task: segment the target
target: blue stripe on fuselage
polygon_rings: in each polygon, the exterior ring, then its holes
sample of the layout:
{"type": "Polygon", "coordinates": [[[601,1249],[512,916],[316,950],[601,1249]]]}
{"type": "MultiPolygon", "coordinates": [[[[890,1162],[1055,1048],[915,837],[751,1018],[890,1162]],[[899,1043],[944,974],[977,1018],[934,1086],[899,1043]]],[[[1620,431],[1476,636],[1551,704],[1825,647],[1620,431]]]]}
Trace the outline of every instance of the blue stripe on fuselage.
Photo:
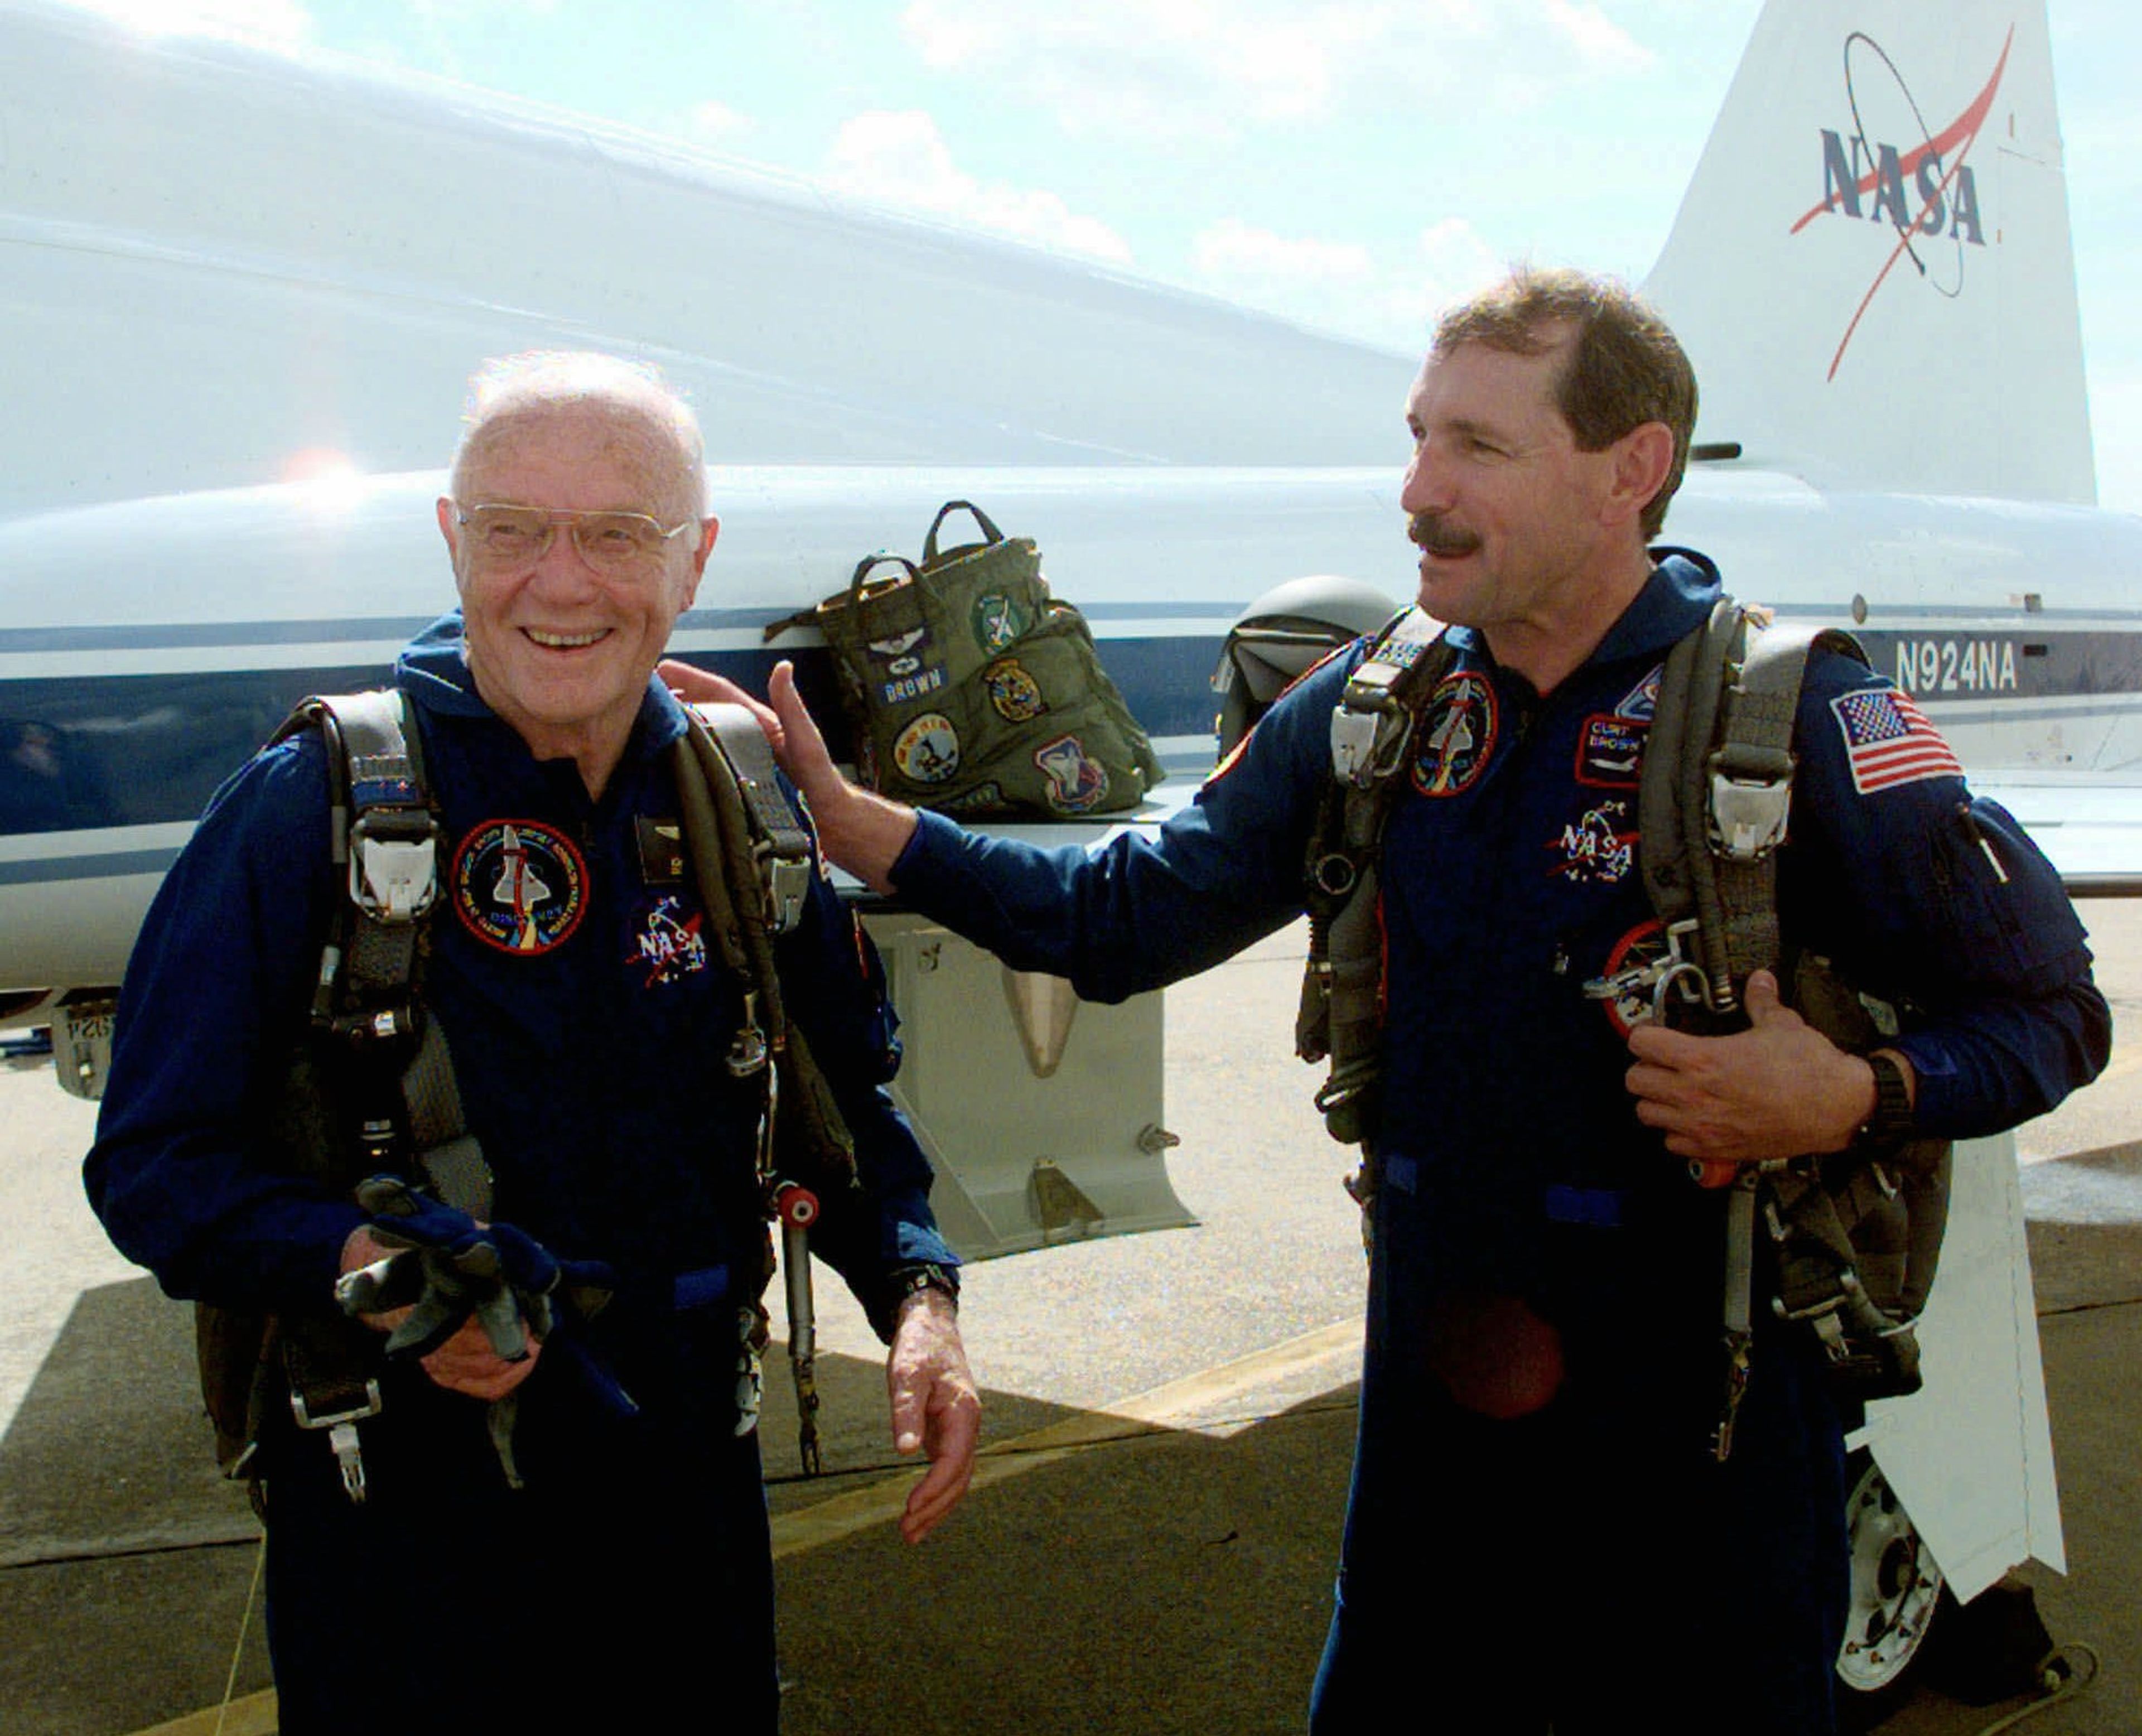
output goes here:
{"type": "MultiPolygon", "coordinates": [[[[378,687],[389,673],[378,664],[336,667],[0,680],[0,835],[26,835],[187,821],[196,818],[224,778],[254,755],[304,696],[378,687]]],[[[1102,658],[1138,718],[1155,736],[1205,733],[1213,727],[1209,681],[1222,641],[1214,635],[1103,640],[1102,658]]],[[[763,693],[774,662],[792,658],[807,702],[842,749],[846,735],[827,652],[817,649],[689,653],[684,660],[717,670],[755,693],[763,693]]],[[[407,624],[353,623],[368,638],[407,624]]],[[[29,877],[29,864],[17,864],[0,884],[29,877]]],[[[82,870],[87,875],[146,870],[106,866],[82,870]]]]}
{"type": "Polygon", "coordinates": [[[174,845],[165,848],[42,858],[20,861],[0,861],[0,886],[84,880],[167,872],[179,856],[180,846],[174,845]]]}

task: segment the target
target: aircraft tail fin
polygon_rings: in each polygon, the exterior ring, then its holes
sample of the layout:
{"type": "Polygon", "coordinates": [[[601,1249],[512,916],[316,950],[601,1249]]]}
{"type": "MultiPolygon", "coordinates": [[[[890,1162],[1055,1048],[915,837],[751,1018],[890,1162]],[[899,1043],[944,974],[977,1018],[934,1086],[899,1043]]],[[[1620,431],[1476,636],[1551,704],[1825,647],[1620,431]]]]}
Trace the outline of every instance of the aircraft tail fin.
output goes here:
{"type": "Polygon", "coordinates": [[[1761,15],[1647,289],[1695,362],[1703,399],[1698,442],[1735,442],[1749,461],[1789,469],[1830,486],[2095,503],[2095,488],[2065,180],[2044,0],[1771,0],[1761,15]]]}

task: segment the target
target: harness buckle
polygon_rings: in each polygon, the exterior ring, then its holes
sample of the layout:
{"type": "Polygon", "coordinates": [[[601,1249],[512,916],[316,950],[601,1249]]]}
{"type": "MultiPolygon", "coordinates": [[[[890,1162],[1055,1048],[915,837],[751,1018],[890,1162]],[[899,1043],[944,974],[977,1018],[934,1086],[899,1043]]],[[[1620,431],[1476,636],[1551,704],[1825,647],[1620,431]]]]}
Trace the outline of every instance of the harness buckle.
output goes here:
{"type": "MultiPolygon", "coordinates": [[[[1356,783],[1374,757],[1375,740],[1381,726],[1382,713],[1355,707],[1355,694],[1350,686],[1345,702],[1333,710],[1329,733],[1334,776],[1343,782],[1356,783]]],[[[1390,703],[1387,695],[1382,695],[1385,706],[1390,703]]]]}
{"type": "Polygon", "coordinates": [[[437,847],[442,828],[427,811],[406,810],[373,810],[361,816],[350,828],[350,896],[367,917],[383,924],[401,925],[413,922],[427,913],[437,896],[437,847]]]}
{"type": "Polygon", "coordinates": [[[1360,788],[1367,788],[1389,778],[1402,764],[1414,727],[1414,713],[1394,698],[1385,683],[1357,676],[1347,686],[1341,703],[1334,708],[1330,727],[1333,772],[1337,781],[1360,788]]]}
{"type": "Polygon", "coordinates": [[[810,886],[812,868],[807,856],[792,856],[775,854],[764,861],[763,878],[767,894],[767,920],[775,933],[787,934],[799,924],[810,886]]]}
{"type": "Polygon", "coordinates": [[[378,1413],[382,1407],[377,1378],[365,1380],[363,1402],[346,1408],[318,1416],[312,1415],[303,1392],[294,1388],[290,1396],[295,1420],[302,1430],[328,1430],[328,1443],[338,1462],[345,1492],[353,1503],[362,1504],[366,1500],[367,1487],[357,1426],[358,1423],[378,1413]]]}
{"type": "Polygon", "coordinates": [[[1759,749],[1745,744],[1730,744],[1710,755],[1706,763],[1710,779],[1709,841],[1713,853],[1741,863],[1759,861],[1771,854],[1786,839],[1795,756],[1784,749],[1759,749]]]}

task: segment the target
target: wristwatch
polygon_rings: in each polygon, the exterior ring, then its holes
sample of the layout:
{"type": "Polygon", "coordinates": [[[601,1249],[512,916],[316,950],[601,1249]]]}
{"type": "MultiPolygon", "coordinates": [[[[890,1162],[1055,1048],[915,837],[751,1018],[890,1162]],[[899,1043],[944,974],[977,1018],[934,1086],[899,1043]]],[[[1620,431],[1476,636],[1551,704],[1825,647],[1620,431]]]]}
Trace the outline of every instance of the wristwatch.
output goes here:
{"type": "Polygon", "coordinates": [[[907,1297],[925,1290],[935,1290],[950,1297],[956,1306],[960,1290],[955,1269],[935,1262],[913,1262],[896,1267],[889,1275],[889,1288],[895,1309],[907,1297]]]}
{"type": "Polygon", "coordinates": [[[1849,1147],[1852,1151],[1884,1153],[1894,1151],[1911,1139],[1913,1131],[1913,1107],[1903,1072],[1893,1056],[1878,1052],[1863,1056],[1873,1071],[1876,1089],[1875,1106],[1867,1120],[1854,1132],[1849,1147]]]}

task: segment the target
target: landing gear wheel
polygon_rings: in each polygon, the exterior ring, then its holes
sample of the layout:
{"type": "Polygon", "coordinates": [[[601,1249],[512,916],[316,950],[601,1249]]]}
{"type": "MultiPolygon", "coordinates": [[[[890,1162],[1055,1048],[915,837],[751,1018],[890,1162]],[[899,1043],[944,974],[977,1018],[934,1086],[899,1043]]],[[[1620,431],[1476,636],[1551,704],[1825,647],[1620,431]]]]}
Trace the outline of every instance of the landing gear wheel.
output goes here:
{"type": "Polygon", "coordinates": [[[1927,1640],[1940,1612],[1952,1602],[1945,1591],[1943,1576],[1906,1512],[1868,1452],[1862,1449],[1848,1460],[1845,1512],[1850,1564],[1849,1600],[1838,1669],[1839,1719],[1846,1730],[1870,1730],[1909,1697],[1927,1640]]]}

